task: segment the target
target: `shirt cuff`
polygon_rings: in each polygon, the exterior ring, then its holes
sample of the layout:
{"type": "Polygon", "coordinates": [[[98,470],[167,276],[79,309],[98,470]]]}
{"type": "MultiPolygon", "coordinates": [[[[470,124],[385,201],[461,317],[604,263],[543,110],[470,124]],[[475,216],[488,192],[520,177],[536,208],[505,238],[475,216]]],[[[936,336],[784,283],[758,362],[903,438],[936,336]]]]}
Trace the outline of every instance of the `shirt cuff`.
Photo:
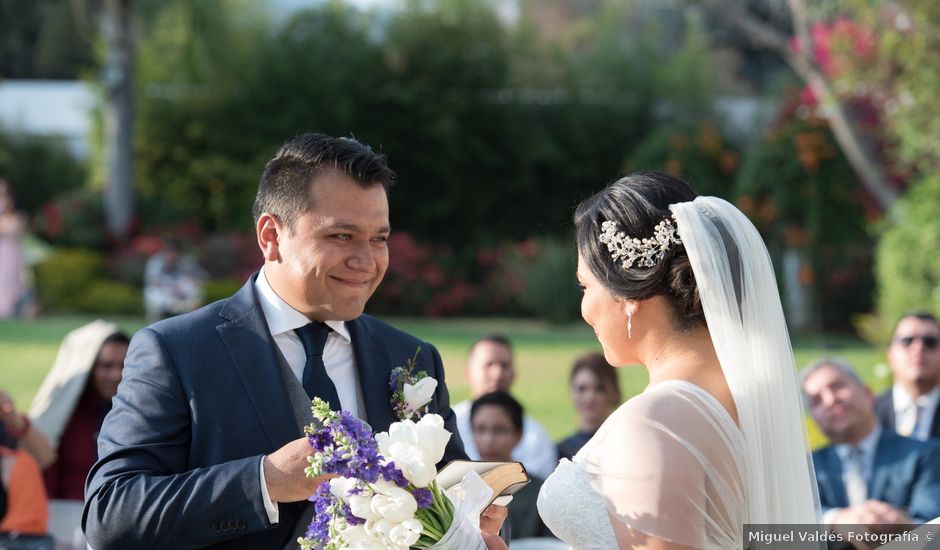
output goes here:
{"type": "Polygon", "coordinates": [[[841,513],[845,508],[831,508],[822,513],[822,524],[828,526],[832,526],[834,521],[839,513],[841,513]]]}
{"type": "Polygon", "coordinates": [[[277,504],[272,501],[267,490],[263,466],[265,457],[263,456],[260,462],[259,473],[262,498],[267,515],[269,520],[272,525],[279,523],[279,510],[277,504]]]}

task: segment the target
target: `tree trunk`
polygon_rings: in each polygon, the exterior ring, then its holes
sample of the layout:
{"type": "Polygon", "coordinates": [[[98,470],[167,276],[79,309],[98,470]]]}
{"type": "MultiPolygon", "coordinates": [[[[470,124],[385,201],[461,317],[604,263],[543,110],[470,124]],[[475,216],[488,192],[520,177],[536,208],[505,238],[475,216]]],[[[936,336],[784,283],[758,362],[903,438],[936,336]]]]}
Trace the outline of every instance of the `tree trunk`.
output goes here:
{"type": "Polygon", "coordinates": [[[103,13],[102,30],[107,46],[107,54],[102,81],[107,96],[104,116],[106,177],[104,198],[108,229],[112,236],[122,243],[127,240],[134,215],[134,200],[132,171],[133,103],[133,82],[135,50],[131,16],[132,0],[105,0],[103,13]]]}

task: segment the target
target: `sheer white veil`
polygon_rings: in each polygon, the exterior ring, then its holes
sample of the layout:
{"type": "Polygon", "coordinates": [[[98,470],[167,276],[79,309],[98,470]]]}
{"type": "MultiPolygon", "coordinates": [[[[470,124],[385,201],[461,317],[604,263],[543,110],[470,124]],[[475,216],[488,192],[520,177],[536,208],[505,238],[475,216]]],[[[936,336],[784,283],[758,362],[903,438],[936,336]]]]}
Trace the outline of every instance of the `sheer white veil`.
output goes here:
{"type": "Polygon", "coordinates": [[[669,206],[677,221],[677,229],[690,260],[711,338],[735,403],[746,449],[747,524],[814,524],[818,519],[819,499],[802,411],[801,398],[792,350],[770,257],[762,239],[752,223],[734,206],[717,197],[699,197],[692,201],[669,206]]]}

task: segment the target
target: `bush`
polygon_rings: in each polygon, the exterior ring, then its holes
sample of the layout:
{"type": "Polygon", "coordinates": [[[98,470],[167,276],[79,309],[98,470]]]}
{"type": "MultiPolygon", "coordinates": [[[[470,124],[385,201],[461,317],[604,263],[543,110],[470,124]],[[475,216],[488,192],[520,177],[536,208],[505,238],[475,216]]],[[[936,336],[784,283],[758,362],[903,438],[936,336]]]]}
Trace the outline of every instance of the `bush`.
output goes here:
{"type": "Polygon", "coordinates": [[[239,279],[232,277],[226,277],[228,278],[212,279],[206,282],[203,287],[204,296],[204,300],[206,304],[214,302],[229,297],[234,294],[245,284],[245,280],[239,279]]]}
{"type": "Polygon", "coordinates": [[[883,327],[888,331],[896,319],[908,309],[926,309],[940,316],[940,257],[937,253],[940,248],[940,218],[937,214],[937,206],[940,202],[940,176],[934,175],[912,186],[904,197],[896,202],[889,211],[876,252],[877,304],[883,327]]]}
{"type": "Polygon", "coordinates": [[[102,193],[98,190],[81,188],[60,196],[43,206],[33,220],[37,233],[51,244],[64,247],[103,249],[106,242],[106,227],[102,193]]]}
{"type": "Polygon", "coordinates": [[[0,175],[10,182],[17,209],[24,211],[31,215],[35,214],[41,206],[49,202],[55,197],[80,186],[85,182],[86,176],[84,165],[70,154],[61,140],[46,137],[20,136],[14,137],[0,132],[0,175]]]}
{"type": "Polygon", "coordinates": [[[78,311],[83,309],[83,297],[93,282],[101,279],[104,271],[104,258],[99,252],[83,249],[66,249],[55,252],[35,266],[37,292],[41,303],[48,308],[78,311]]]}
{"type": "Polygon", "coordinates": [[[128,284],[103,280],[97,280],[91,282],[87,288],[77,299],[77,311],[107,315],[139,315],[143,313],[143,299],[141,289],[128,284]]]}
{"type": "Polygon", "coordinates": [[[520,296],[521,303],[529,311],[541,319],[556,323],[563,323],[575,320],[579,317],[581,295],[576,277],[577,259],[576,250],[573,242],[547,238],[535,243],[532,251],[525,256],[518,255],[510,261],[523,280],[525,288],[520,296]]]}

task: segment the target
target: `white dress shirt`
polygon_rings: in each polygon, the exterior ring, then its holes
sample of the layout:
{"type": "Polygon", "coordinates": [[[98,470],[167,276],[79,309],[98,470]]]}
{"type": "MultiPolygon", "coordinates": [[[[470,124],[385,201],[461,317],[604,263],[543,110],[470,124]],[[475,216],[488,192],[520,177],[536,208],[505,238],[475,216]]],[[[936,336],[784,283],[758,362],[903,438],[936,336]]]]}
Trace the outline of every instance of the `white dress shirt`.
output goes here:
{"type": "MultiPolygon", "coordinates": [[[[882,433],[882,429],[880,425],[876,424],[874,429],[855,447],[861,452],[861,468],[867,493],[867,486],[873,475],[875,454],[878,442],[882,433]]],[[[853,445],[841,444],[834,447],[836,453],[843,465],[842,471],[843,483],[847,490],[852,482],[848,477],[848,472],[846,467],[853,449],[853,445]]],[[[841,508],[834,508],[825,512],[823,516],[822,522],[827,525],[831,525],[836,516],[844,509],[841,508]]]]}
{"type": "MultiPolygon", "coordinates": [[[[557,447],[552,441],[544,427],[529,415],[525,415],[523,421],[523,433],[519,444],[513,449],[512,458],[523,464],[529,473],[544,480],[553,472],[558,464],[557,447]]],[[[451,407],[456,417],[457,425],[466,453],[471,460],[479,460],[480,456],[474,442],[470,416],[472,400],[464,400],[451,407]]]]}
{"type": "Polygon", "coordinates": [[[929,438],[929,434],[940,399],[940,386],[935,387],[932,391],[914,400],[902,386],[895,384],[892,388],[892,394],[895,416],[895,428],[902,436],[912,426],[916,425],[908,436],[922,441],[929,438]],[[920,407],[919,418],[917,408],[920,407]]]}
{"type": "MultiPolygon", "coordinates": [[[[271,287],[262,268],[255,282],[255,287],[263,313],[273,340],[298,380],[302,383],[303,373],[306,362],[306,354],[300,339],[294,330],[311,322],[308,318],[281,299],[271,287]]],[[[331,329],[324,347],[323,358],[325,369],[336,389],[342,408],[357,416],[359,409],[356,385],[355,358],[349,333],[344,321],[324,321],[331,329]]],[[[262,495],[268,516],[272,524],[279,522],[278,506],[269,498],[261,461],[261,481],[262,495]]]]}

